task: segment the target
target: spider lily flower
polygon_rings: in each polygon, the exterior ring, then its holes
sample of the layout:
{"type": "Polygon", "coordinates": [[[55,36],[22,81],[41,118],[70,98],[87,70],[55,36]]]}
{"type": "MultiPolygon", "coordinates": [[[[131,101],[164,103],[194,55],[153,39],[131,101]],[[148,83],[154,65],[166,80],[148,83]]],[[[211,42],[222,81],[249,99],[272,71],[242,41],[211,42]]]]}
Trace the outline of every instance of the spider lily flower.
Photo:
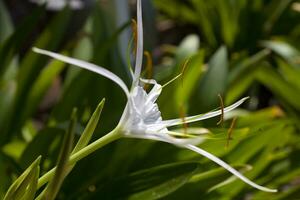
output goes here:
{"type": "Polygon", "coordinates": [[[57,11],[61,10],[68,4],[69,4],[70,8],[74,10],[79,10],[83,8],[84,7],[84,3],[80,0],[29,0],[33,3],[37,3],[35,4],[41,5],[46,4],[46,9],[48,10],[57,11]]]}
{"type": "Polygon", "coordinates": [[[123,81],[116,75],[104,68],[87,62],[37,48],[32,48],[35,52],[49,56],[67,63],[99,74],[111,80],[120,86],[126,95],[127,97],[127,103],[117,127],[119,132],[125,137],[147,139],[160,141],[172,144],[184,148],[188,149],[204,156],[221,166],[246,183],[257,189],[267,192],[276,192],[277,190],[264,187],[253,182],[244,176],[242,174],[220,159],[212,154],[196,146],[196,145],[202,141],[201,137],[191,138],[184,138],[185,134],[169,131],[170,127],[186,123],[194,122],[218,116],[231,111],[243,103],[248,98],[244,98],[229,106],[224,108],[224,109],[188,117],[176,119],[167,120],[163,120],[156,101],[164,88],[153,79],[143,79],[140,77],[143,59],[143,35],[142,12],[141,0],[137,0],[137,44],[135,66],[134,72],[132,74],[132,85],[130,90],[123,81]],[[152,84],[153,88],[148,93],[141,87],[145,84],[152,84]],[[177,136],[184,136],[181,138],[175,137],[177,136]]]}

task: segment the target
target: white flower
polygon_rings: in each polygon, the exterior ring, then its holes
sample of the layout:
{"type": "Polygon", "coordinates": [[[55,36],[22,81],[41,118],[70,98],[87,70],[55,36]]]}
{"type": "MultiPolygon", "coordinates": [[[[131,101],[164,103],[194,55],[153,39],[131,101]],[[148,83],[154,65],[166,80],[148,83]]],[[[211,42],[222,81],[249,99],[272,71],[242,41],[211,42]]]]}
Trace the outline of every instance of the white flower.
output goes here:
{"type": "Polygon", "coordinates": [[[70,7],[70,8],[74,10],[78,10],[83,8],[83,2],[80,0],[29,0],[33,3],[37,3],[35,4],[41,5],[46,4],[46,9],[49,10],[57,11],[62,10],[68,3],[70,7]]]}
{"type": "MultiPolygon", "coordinates": [[[[122,88],[126,95],[128,100],[122,116],[118,125],[119,130],[121,131],[124,137],[148,139],[166,142],[191,150],[208,158],[221,166],[249,185],[266,192],[276,192],[277,190],[264,187],[257,184],[248,179],[222,160],[208,152],[194,145],[201,141],[201,138],[177,139],[174,135],[184,136],[180,133],[175,133],[168,130],[169,127],[186,123],[190,123],[214,117],[222,114],[222,110],[207,113],[194,116],[186,117],[183,121],[180,117],[179,119],[163,120],[156,101],[162,91],[162,86],[152,79],[141,79],[140,76],[142,66],[143,52],[143,32],[142,15],[141,0],[137,0],[137,21],[138,31],[135,70],[132,76],[133,81],[132,84],[131,89],[128,89],[125,83],[116,75],[104,68],[84,61],[64,56],[59,54],[36,48],[33,49],[35,52],[46,55],[70,64],[92,71],[112,80],[122,88]],[[144,90],[142,86],[145,83],[154,85],[149,94],[144,90]]],[[[228,107],[224,108],[224,114],[234,109],[243,103],[248,98],[244,98],[228,107]]]]}

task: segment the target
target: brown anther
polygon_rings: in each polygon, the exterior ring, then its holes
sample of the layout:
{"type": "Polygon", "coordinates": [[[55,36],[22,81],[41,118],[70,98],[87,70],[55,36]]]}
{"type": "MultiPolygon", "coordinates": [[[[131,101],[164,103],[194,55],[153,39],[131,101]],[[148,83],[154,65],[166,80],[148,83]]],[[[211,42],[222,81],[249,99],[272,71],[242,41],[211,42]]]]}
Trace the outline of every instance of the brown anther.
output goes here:
{"type": "Polygon", "coordinates": [[[226,148],[230,147],[229,146],[229,141],[233,139],[232,137],[233,131],[235,127],[237,118],[235,116],[232,121],[229,129],[228,130],[227,137],[226,148]]]}
{"type": "Polygon", "coordinates": [[[146,58],[146,67],[147,79],[151,79],[153,74],[153,63],[151,54],[147,51],[145,51],[144,54],[146,58]]]}
{"type": "Polygon", "coordinates": [[[219,125],[223,123],[224,121],[224,104],[222,96],[219,94],[218,95],[220,101],[221,113],[220,119],[217,123],[217,125],[219,125]]]}
{"type": "MultiPolygon", "coordinates": [[[[147,79],[151,79],[153,74],[153,63],[151,54],[147,51],[145,51],[144,54],[146,58],[146,75],[147,79]]],[[[148,85],[146,84],[144,87],[145,91],[146,90],[148,89],[148,85]]]]}

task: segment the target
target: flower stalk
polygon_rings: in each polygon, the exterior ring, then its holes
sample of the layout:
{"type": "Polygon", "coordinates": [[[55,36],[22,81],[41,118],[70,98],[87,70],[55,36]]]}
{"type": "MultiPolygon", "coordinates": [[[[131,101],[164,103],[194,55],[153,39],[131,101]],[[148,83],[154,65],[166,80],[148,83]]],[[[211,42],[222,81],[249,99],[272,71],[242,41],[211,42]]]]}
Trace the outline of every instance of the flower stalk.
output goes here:
{"type": "MultiPolygon", "coordinates": [[[[67,165],[71,166],[75,164],[80,160],[86,157],[97,150],[114,141],[121,138],[122,137],[122,133],[121,135],[119,128],[116,128],[110,132],[102,137],[83,148],[77,152],[71,155],[67,164],[67,165]]],[[[49,181],[51,180],[55,172],[56,168],[57,167],[54,167],[40,178],[38,181],[38,189],[42,187],[44,185],[49,181]]]]}

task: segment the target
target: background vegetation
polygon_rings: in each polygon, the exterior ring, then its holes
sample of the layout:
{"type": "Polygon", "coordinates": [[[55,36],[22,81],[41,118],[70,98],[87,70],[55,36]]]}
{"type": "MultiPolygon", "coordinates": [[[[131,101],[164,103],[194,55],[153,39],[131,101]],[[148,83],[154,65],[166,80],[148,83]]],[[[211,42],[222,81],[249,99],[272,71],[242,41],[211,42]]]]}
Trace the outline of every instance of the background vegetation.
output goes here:
{"type": "MultiPolygon", "coordinates": [[[[300,6],[300,2],[292,0],[279,1],[275,0],[144,0],[144,15],[146,48],[153,56],[154,67],[153,72],[145,71],[145,75],[152,75],[161,83],[165,83],[179,73],[186,59],[190,59],[183,81],[179,80],[166,88],[158,101],[164,118],[168,118],[208,111],[219,106],[218,93],[223,95],[226,106],[245,96],[251,97],[244,107],[227,115],[224,125],[216,125],[218,119],[192,124],[187,131],[196,132],[202,127],[208,128],[212,133],[200,146],[244,172],[247,177],[262,185],[280,189],[276,194],[264,193],[251,188],[208,160],[193,153],[168,144],[134,139],[124,139],[111,144],[80,161],[64,181],[58,195],[58,199],[258,199],[300,199],[300,112],[300,6]],[[237,121],[230,142],[227,135],[232,119],[237,116],[237,121]]],[[[31,51],[32,46],[67,54],[108,68],[130,83],[126,58],[127,48],[131,35],[130,21],[135,12],[134,2],[121,1],[87,1],[83,10],[63,9],[59,11],[50,11],[25,1],[0,1],[0,199],[4,196],[11,183],[41,154],[39,174],[43,174],[56,165],[63,138],[70,123],[70,118],[73,108],[77,108],[78,120],[75,127],[75,141],[79,137],[99,102],[105,97],[106,101],[99,124],[93,136],[93,140],[102,136],[114,127],[118,121],[126,100],[120,89],[109,81],[92,73],[78,69],[36,54],[31,51]]]]}

